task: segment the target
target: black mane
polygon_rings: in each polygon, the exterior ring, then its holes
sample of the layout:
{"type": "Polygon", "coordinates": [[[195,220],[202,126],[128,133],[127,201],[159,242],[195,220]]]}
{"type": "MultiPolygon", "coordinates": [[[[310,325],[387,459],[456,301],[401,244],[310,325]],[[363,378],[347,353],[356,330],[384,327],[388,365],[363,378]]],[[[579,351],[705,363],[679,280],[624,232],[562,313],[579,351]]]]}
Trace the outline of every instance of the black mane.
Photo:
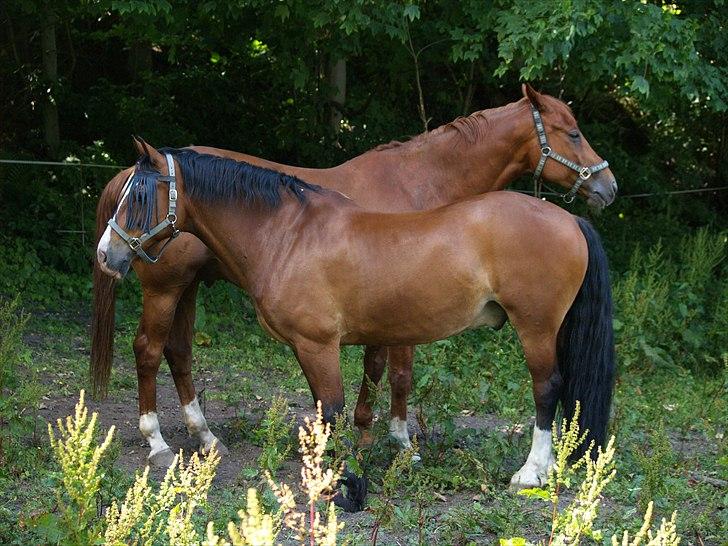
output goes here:
{"type": "MultiPolygon", "coordinates": [[[[188,149],[161,148],[159,152],[163,154],[168,153],[174,156],[184,179],[186,193],[193,199],[197,199],[209,203],[224,201],[241,200],[247,205],[261,203],[273,209],[280,205],[282,198],[282,191],[291,193],[302,203],[307,201],[306,191],[321,192],[321,187],[306,182],[294,176],[244,162],[196,152],[188,149]]],[[[132,190],[128,196],[127,228],[148,231],[156,211],[156,180],[160,173],[154,169],[149,155],[143,155],[137,160],[132,190]]]]}

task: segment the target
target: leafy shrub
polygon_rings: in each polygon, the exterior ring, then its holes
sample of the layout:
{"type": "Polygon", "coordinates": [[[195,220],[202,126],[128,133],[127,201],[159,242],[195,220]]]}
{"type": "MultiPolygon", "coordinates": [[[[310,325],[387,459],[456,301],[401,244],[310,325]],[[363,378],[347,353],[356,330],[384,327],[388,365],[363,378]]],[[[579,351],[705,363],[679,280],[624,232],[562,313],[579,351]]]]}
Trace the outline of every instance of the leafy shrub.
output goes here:
{"type": "Polygon", "coordinates": [[[728,301],[728,290],[723,283],[717,282],[721,276],[721,266],[726,254],[726,234],[717,234],[701,229],[694,234],[683,237],[675,256],[670,256],[660,241],[645,253],[638,247],[633,253],[627,274],[615,282],[614,295],[616,312],[617,352],[623,364],[628,367],[644,368],[645,364],[666,368],[686,365],[699,369],[707,363],[719,363],[718,358],[723,350],[720,338],[721,327],[728,323],[724,304],[728,301]]]}

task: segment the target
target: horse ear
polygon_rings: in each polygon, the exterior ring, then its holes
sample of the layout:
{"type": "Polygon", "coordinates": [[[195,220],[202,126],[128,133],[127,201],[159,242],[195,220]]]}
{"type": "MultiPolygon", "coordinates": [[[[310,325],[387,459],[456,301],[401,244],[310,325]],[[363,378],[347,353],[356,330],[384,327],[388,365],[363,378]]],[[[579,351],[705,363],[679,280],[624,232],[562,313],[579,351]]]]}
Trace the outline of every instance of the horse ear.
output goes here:
{"type": "Polygon", "coordinates": [[[529,100],[533,106],[534,106],[540,111],[544,111],[544,104],[542,99],[542,95],[534,89],[531,85],[527,83],[522,83],[522,92],[523,96],[529,100]]]}
{"type": "Polygon", "coordinates": [[[135,135],[132,135],[133,142],[136,149],[139,155],[146,155],[146,151],[144,147],[143,141],[135,135]]]}
{"type": "Polygon", "coordinates": [[[155,148],[140,137],[133,137],[137,148],[141,155],[148,155],[152,163],[156,170],[162,171],[166,164],[166,162],[162,154],[155,148]]]}

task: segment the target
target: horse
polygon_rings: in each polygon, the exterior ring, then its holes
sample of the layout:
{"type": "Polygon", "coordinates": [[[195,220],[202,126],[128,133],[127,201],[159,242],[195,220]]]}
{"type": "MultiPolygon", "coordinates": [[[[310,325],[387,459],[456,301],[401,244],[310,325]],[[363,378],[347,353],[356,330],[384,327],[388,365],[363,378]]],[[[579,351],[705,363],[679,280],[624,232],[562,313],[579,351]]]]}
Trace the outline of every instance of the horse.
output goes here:
{"type": "MultiPolygon", "coordinates": [[[[321,404],[325,422],[332,422],[345,406],[339,356],[341,345],[408,346],[433,342],[482,325],[500,329],[508,319],[519,336],[533,382],[536,418],[530,455],[515,481],[544,483],[552,461],[551,428],[559,400],[566,418],[573,418],[578,400],[582,405],[579,424],[587,433],[587,443],[604,444],[614,379],[614,349],[610,285],[606,256],[597,232],[585,221],[550,203],[515,192],[491,192],[428,211],[389,214],[367,211],[343,194],[270,169],[187,150],[158,149],[137,140],[141,156],[111,220],[112,235],[98,247],[102,270],[110,275],[123,278],[141,247],[173,236],[178,230],[192,233],[211,249],[252,299],[259,323],[273,338],[290,346],[301,366],[315,400],[321,404]],[[153,218],[166,208],[166,218],[152,227],[153,218]]],[[[359,509],[364,497],[358,496],[341,503],[345,509],[359,509]]],[[[346,483],[361,493],[363,485],[349,472],[346,483]]]]}
{"type": "MultiPolygon", "coordinates": [[[[504,107],[477,112],[407,141],[380,146],[337,167],[326,169],[308,169],[277,164],[256,157],[208,147],[191,147],[197,151],[243,161],[292,174],[345,193],[367,209],[388,212],[434,208],[468,196],[502,189],[519,176],[542,169],[543,178],[569,189],[581,178],[561,163],[550,162],[544,166],[543,140],[548,133],[551,146],[582,162],[594,155],[585,137],[579,133],[575,119],[566,104],[523,85],[523,99],[504,107]],[[542,129],[538,132],[534,117],[537,112],[542,129]]],[[[234,281],[234,277],[200,240],[185,232],[171,243],[176,259],[159,256],[155,266],[139,258],[132,263],[143,291],[143,310],[134,344],[139,392],[140,430],[150,444],[149,463],[161,466],[168,465],[174,455],[162,437],[156,412],[156,377],[163,353],[168,360],[188,430],[200,443],[203,453],[216,441],[200,409],[192,381],[192,341],[196,294],[200,281],[213,282],[220,278],[234,281]]],[[[369,443],[372,418],[367,379],[378,384],[388,360],[392,396],[390,432],[406,448],[410,443],[407,427],[407,398],[411,388],[412,348],[367,346],[364,356],[364,376],[353,419],[361,433],[361,444],[369,443]]],[[[106,393],[112,362],[114,324],[115,280],[102,272],[98,261],[94,264],[91,375],[94,392],[102,397],[106,393]]],[[[129,168],[120,173],[105,187],[97,208],[97,241],[108,241],[111,233],[107,221],[115,211],[122,187],[133,171],[129,168]]],[[[599,209],[611,203],[618,189],[610,172],[606,171],[592,177],[578,189],[592,208],[599,209]]],[[[218,441],[220,451],[225,447],[218,441]]]]}

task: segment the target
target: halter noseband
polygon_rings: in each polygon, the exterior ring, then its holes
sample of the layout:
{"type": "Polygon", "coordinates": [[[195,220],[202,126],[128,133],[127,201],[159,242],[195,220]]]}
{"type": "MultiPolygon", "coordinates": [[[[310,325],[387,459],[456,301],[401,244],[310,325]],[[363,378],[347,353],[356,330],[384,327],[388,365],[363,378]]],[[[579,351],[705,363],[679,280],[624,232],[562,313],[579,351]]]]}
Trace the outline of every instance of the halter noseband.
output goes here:
{"type": "Polygon", "coordinates": [[[551,158],[580,174],[574,184],[568,192],[560,195],[566,203],[571,203],[574,199],[581,185],[595,173],[607,168],[609,164],[606,160],[591,166],[582,166],[567,159],[554,151],[548,144],[546,135],[541,115],[537,108],[531,103],[531,108],[541,151],[541,155],[537,166],[533,174],[534,190],[535,197],[540,197],[541,179],[541,175],[548,158],[551,158]]]}
{"type": "Polygon", "coordinates": [[[177,219],[176,210],[177,195],[175,169],[171,154],[165,154],[169,173],[168,177],[160,174],[156,181],[169,181],[168,213],[165,218],[153,228],[138,237],[132,237],[115,221],[121,204],[130,191],[133,184],[134,173],[131,174],[122,191],[122,197],[114,215],[109,219],[108,224],[128,245],[131,250],[146,263],[156,263],[168,245],[181,232],[174,226],[177,219]],[[172,233],[160,250],[156,257],[149,256],[142,247],[144,243],[158,234],[171,225],[172,233]]]}

